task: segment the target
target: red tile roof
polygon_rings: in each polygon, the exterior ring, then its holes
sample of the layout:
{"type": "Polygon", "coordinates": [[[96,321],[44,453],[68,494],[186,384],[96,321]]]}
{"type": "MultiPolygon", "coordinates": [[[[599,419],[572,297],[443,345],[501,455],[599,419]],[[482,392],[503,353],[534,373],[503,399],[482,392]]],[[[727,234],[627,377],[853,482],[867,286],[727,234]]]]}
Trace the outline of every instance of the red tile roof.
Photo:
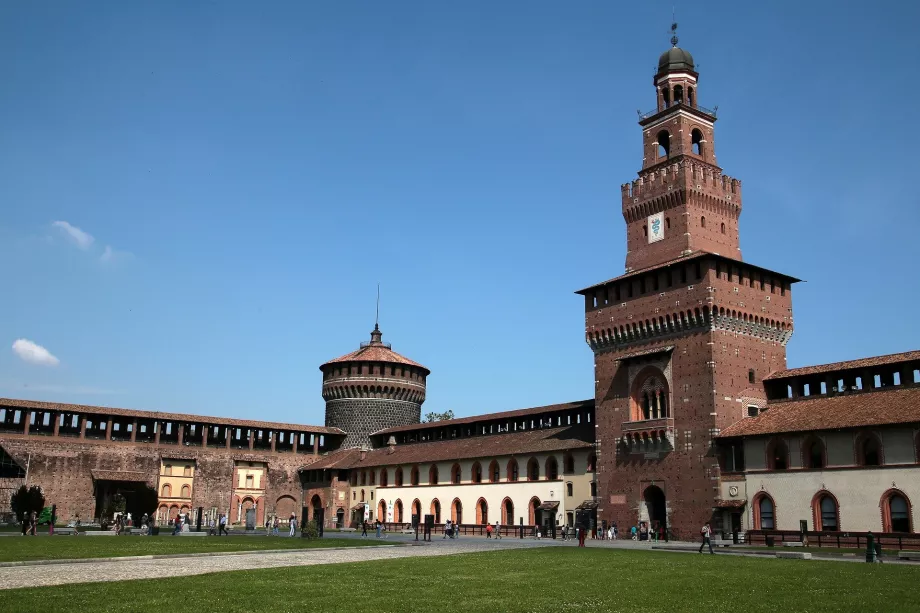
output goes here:
{"type": "Polygon", "coordinates": [[[266,429],[289,430],[301,432],[332,434],[346,434],[341,429],[321,426],[298,425],[275,422],[234,419],[176,413],[145,411],[140,410],[37,401],[0,398],[0,407],[59,411],[125,417],[135,417],[143,419],[153,419],[197,423],[210,425],[266,429]]]}
{"type": "Polygon", "coordinates": [[[827,364],[802,367],[773,372],[763,380],[771,380],[799,376],[804,376],[845,370],[866,368],[912,361],[920,361],[920,351],[911,351],[901,353],[878,356],[827,364]]]}
{"type": "Polygon", "coordinates": [[[429,442],[393,445],[392,453],[388,447],[373,449],[366,452],[365,459],[361,459],[361,450],[353,448],[334,452],[307,466],[303,470],[330,469],[346,469],[395,465],[404,465],[466,459],[495,457],[588,448],[593,447],[594,424],[581,424],[576,426],[536,429],[503,434],[477,436],[429,442]]]}
{"type": "Polygon", "coordinates": [[[883,390],[834,396],[825,396],[773,403],[756,417],[745,418],[722,431],[719,438],[765,435],[777,433],[829,430],[901,424],[920,423],[920,386],[905,387],[891,387],[883,390]]]}
{"type": "Polygon", "coordinates": [[[613,282],[618,281],[653,271],[663,269],[679,263],[687,262],[707,257],[744,266],[757,271],[768,273],[778,278],[782,279],[795,283],[801,281],[800,279],[746,262],[718,254],[702,251],[697,251],[690,254],[647,267],[633,270],[621,275],[579,290],[574,293],[579,294],[583,294],[589,291],[603,286],[613,282]]]}
{"type": "Polygon", "coordinates": [[[374,432],[373,435],[383,435],[402,432],[419,431],[434,428],[496,420],[516,418],[572,409],[593,409],[595,403],[594,399],[580,401],[500,412],[453,419],[394,427],[374,432]]]}
{"type": "Polygon", "coordinates": [[[124,471],[96,470],[94,469],[90,471],[94,480],[104,480],[130,482],[146,482],[154,476],[144,472],[124,471]]]}
{"type": "Polygon", "coordinates": [[[355,351],[331,360],[322,365],[345,362],[376,362],[393,363],[414,366],[430,372],[427,368],[418,363],[403,356],[383,345],[368,345],[355,351]]]}

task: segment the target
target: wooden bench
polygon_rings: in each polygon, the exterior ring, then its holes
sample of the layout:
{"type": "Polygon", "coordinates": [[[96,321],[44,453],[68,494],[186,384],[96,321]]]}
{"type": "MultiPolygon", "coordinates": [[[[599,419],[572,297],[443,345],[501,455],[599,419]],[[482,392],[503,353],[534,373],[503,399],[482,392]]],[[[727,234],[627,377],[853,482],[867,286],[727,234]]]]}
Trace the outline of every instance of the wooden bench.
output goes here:
{"type": "Polygon", "coordinates": [[[776,558],[789,559],[799,559],[808,560],[812,559],[812,555],[810,552],[798,551],[781,551],[776,553],[776,558]]]}
{"type": "Polygon", "coordinates": [[[145,534],[145,529],[141,528],[132,528],[128,531],[130,535],[141,535],[145,534]]]}
{"type": "Polygon", "coordinates": [[[397,533],[402,534],[406,534],[411,535],[415,534],[415,530],[411,528],[404,528],[402,529],[397,531],[397,533]]]}
{"type": "Polygon", "coordinates": [[[898,551],[898,558],[901,560],[911,560],[920,561],[920,552],[908,551],[898,551]]]}
{"type": "Polygon", "coordinates": [[[792,541],[788,542],[784,542],[782,543],[784,547],[804,547],[804,543],[800,542],[797,542],[792,541]]]}

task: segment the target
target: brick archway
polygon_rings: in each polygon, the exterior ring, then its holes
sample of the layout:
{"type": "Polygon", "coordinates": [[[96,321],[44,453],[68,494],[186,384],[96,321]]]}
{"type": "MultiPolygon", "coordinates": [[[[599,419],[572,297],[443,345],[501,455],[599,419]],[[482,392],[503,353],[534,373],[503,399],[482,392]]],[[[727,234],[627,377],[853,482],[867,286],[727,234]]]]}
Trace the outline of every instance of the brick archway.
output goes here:
{"type": "Polygon", "coordinates": [[[451,507],[451,518],[452,522],[456,523],[461,524],[463,523],[462,512],[463,514],[462,503],[459,498],[455,498],[452,502],[451,507]]]}
{"type": "Polygon", "coordinates": [[[815,531],[840,531],[840,511],[839,504],[836,498],[830,491],[821,489],[812,498],[811,505],[813,520],[813,526],[815,531]],[[833,517],[830,517],[831,503],[833,507],[833,517]],[[824,524],[832,522],[837,524],[836,526],[824,524]]]}
{"type": "Polygon", "coordinates": [[[487,501],[483,498],[479,498],[476,504],[476,523],[480,525],[484,525],[489,523],[488,518],[488,506],[487,501]]]}

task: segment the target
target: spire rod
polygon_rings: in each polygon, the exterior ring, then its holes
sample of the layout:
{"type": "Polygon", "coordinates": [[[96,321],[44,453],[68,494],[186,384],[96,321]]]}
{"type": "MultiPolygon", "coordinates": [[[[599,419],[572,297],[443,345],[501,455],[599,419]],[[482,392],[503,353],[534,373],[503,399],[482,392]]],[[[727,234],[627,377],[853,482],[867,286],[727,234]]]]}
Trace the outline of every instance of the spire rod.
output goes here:
{"type": "Polygon", "coordinates": [[[379,313],[380,291],[380,284],[378,281],[377,288],[376,313],[375,314],[375,330],[379,330],[379,313]]]}
{"type": "Polygon", "coordinates": [[[678,24],[676,21],[676,9],[672,6],[672,22],[670,30],[672,35],[670,41],[673,46],[677,48],[678,40],[677,32],[678,24]]]}

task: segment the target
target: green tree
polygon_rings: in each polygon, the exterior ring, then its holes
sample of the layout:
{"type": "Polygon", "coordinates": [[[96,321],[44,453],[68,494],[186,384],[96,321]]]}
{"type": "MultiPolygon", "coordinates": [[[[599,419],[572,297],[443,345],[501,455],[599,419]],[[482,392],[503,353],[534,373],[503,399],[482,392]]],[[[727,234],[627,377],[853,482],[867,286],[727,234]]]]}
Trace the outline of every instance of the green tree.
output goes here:
{"type": "Polygon", "coordinates": [[[443,412],[430,412],[425,415],[423,422],[424,423],[440,421],[454,419],[455,417],[453,410],[447,410],[443,412]]]}
{"type": "Polygon", "coordinates": [[[16,515],[17,521],[21,522],[25,516],[33,512],[39,513],[43,510],[45,499],[40,486],[33,486],[27,489],[24,484],[11,496],[10,503],[11,509],[16,515]]]}

